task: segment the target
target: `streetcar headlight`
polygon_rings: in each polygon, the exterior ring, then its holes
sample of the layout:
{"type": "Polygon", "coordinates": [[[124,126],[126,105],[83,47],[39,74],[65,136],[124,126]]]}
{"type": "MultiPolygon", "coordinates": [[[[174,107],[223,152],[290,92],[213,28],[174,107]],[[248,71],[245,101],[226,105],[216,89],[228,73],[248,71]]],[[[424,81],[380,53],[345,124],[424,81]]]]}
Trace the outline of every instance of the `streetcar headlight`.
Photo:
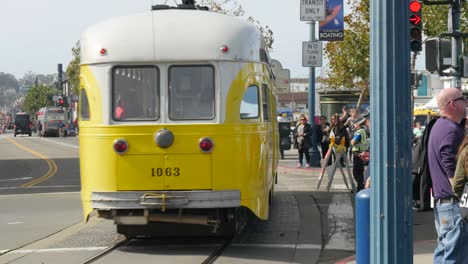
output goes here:
{"type": "Polygon", "coordinates": [[[210,153],[212,150],[214,146],[214,143],[212,139],[208,138],[202,138],[201,140],[200,138],[199,144],[200,150],[205,153],[210,153]]]}
{"type": "Polygon", "coordinates": [[[116,139],[114,142],[113,146],[114,150],[117,154],[121,155],[127,152],[128,150],[128,142],[126,140],[122,139],[116,139]]]}

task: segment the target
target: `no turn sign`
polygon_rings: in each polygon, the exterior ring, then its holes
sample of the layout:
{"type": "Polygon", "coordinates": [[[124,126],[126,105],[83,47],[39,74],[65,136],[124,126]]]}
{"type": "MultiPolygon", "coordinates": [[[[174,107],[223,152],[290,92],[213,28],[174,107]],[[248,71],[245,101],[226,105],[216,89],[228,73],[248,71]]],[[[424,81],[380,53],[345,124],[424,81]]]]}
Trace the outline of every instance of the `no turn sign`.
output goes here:
{"type": "Polygon", "coordinates": [[[303,56],[302,63],[303,67],[321,67],[322,65],[322,42],[318,41],[310,41],[308,42],[303,42],[303,56]]]}

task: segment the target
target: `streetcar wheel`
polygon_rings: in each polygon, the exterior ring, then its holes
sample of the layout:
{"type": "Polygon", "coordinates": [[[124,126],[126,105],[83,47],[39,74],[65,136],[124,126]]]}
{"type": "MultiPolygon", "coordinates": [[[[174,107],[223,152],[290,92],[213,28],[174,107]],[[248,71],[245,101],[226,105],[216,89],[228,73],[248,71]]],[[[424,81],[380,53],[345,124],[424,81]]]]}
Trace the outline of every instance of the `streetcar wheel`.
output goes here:
{"type": "Polygon", "coordinates": [[[122,235],[127,239],[133,238],[137,236],[136,230],[135,226],[129,225],[116,225],[117,233],[121,234],[122,235]]]}

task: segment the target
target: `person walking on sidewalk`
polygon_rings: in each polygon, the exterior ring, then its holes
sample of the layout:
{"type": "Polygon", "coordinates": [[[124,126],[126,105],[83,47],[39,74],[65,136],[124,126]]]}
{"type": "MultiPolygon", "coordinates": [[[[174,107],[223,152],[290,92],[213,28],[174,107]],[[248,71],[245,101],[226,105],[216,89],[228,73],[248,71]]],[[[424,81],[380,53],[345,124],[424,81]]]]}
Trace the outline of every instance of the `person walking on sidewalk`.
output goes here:
{"type": "Polygon", "coordinates": [[[306,162],[306,168],[310,168],[309,160],[310,162],[310,157],[309,150],[311,143],[311,139],[312,129],[311,125],[307,123],[307,119],[304,114],[301,114],[300,119],[299,117],[300,123],[294,130],[293,133],[294,134],[297,141],[295,144],[297,144],[298,151],[299,155],[299,160],[297,166],[298,168],[302,167],[303,159],[305,154],[306,162]]]}
{"type": "Polygon", "coordinates": [[[441,117],[435,123],[431,131],[428,142],[428,162],[433,185],[435,228],[438,235],[438,242],[434,252],[433,259],[434,263],[464,263],[463,256],[463,224],[459,204],[450,181],[454,176],[457,162],[456,159],[457,152],[464,138],[464,127],[460,124],[465,115],[465,109],[466,105],[465,98],[460,89],[452,88],[447,88],[441,90],[437,96],[437,102],[441,117]]]}

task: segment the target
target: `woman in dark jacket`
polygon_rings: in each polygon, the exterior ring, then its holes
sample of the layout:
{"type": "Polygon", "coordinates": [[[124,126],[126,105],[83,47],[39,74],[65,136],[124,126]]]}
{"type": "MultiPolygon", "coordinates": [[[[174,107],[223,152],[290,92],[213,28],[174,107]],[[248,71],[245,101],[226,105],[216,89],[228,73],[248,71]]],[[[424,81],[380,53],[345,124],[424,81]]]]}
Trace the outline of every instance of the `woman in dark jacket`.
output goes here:
{"type": "Polygon", "coordinates": [[[310,159],[309,149],[311,145],[311,141],[312,129],[311,125],[307,123],[307,119],[303,113],[300,117],[300,124],[294,129],[293,133],[295,136],[299,155],[299,160],[297,166],[298,168],[302,167],[303,158],[305,153],[306,163],[306,168],[307,168],[311,167],[309,163],[310,159]]]}

